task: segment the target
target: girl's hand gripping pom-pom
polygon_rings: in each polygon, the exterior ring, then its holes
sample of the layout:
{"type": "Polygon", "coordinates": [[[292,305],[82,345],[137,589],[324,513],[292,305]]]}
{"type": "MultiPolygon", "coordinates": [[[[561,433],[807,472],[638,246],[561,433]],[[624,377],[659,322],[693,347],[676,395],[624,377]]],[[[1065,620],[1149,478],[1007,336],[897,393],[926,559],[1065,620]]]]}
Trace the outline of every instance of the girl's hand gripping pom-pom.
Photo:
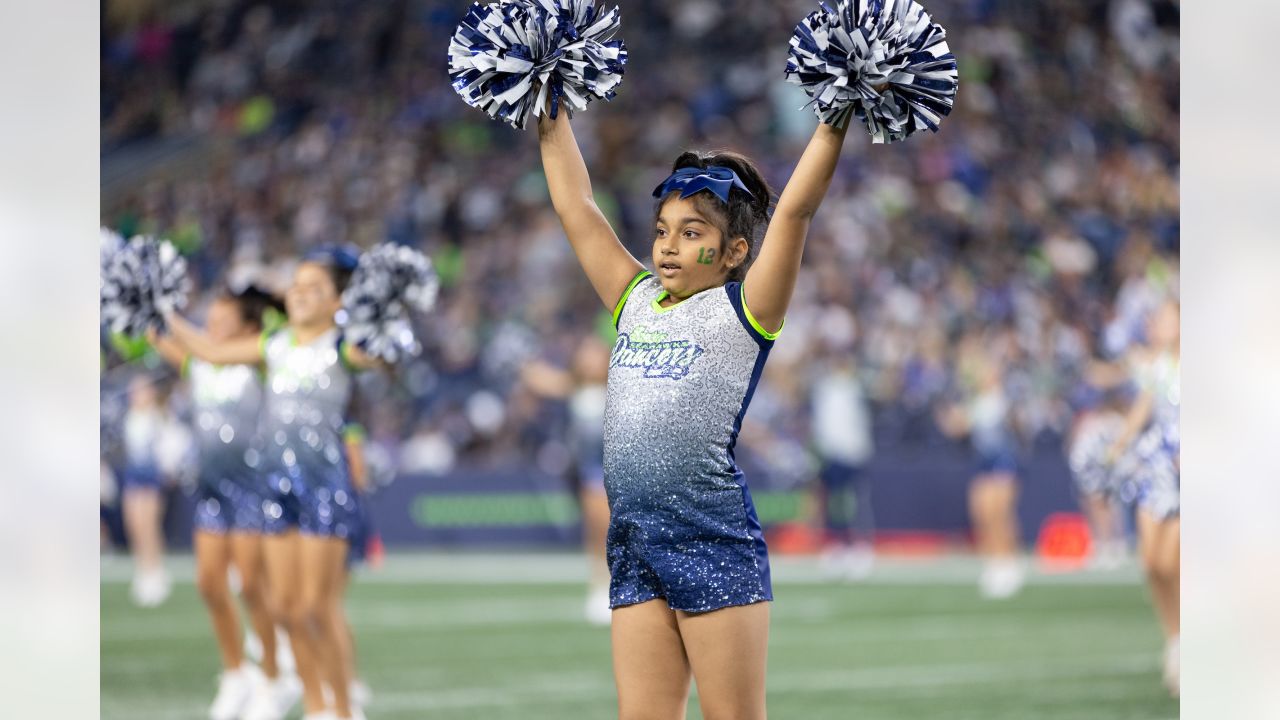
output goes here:
{"type": "Polygon", "coordinates": [[[844,128],[853,113],[866,124],[874,143],[899,141],[924,128],[936,132],[942,119],[950,113],[958,85],[957,63],[945,40],[945,29],[933,22],[924,8],[913,0],[840,0],[834,10],[824,4],[798,24],[792,37],[786,71],[787,81],[798,84],[810,95],[817,117],[825,123],[844,128]]]}
{"type": "Polygon", "coordinates": [[[449,71],[454,89],[470,105],[521,130],[527,127],[530,118],[546,114],[555,118],[564,102],[573,110],[583,110],[594,99],[613,99],[624,72],[628,54],[622,41],[612,39],[619,26],[619,9],[603,10],[592,0],[506,0],[488,5],[473,4],[452,38],[449,49],[449,71]]]}

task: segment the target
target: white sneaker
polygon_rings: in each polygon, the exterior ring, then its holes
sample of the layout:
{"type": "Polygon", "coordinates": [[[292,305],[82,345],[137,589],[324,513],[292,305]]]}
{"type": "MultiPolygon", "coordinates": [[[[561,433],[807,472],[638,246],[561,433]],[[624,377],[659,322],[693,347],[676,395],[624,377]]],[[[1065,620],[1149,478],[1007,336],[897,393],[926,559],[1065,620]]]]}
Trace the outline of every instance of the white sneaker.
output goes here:
{"type": "Polygon", "coordinates": [[[240,720],[282,720],[301,698],[303,692],[300,679],[295,675],[282,673],[274,681],[259,674],[260,682],[256,683],[255,691],[240,720]]]}
{"type": "MultiPolygon", "coordinates": [[[[275,629],[276,639],[276,660],[279,671],[283,674],[296,674],[296,662],[292,652],[287,633],[278,627],[275,629]]],[[[244,654],[256,663],[261,664],[264,652],[264,648],[260,637],[251,630],[246,630],[244,645],[244,654]]]]}
{"type": "Polygon", "coordinates": [[[832,545],[823,550],[819,558],[819,568],[825,579],[832,580],[838,580],[844,577],[844,564],[845,550],[843,546],[837,545],[832,545]]]}
{"type": "Polygon", "coordinates": [[[364,682],[358,678],[352,680],[349,687],[349,698],[353,706],[358,706],[362,707],[371,703],[372,699],[372,693],[370,687],[364,682]]]}
{"type": "Polygon", "coordinates": [[[1168,642],[1165,649],[1164,658],[1163,680],[1165,685],[1174,698],[1179,697],[1180,691],[1180,636],[1174,635],[1168,642]]]}
{"type": "Polygon", "coordinates": [[[253,694],[257,678],[254,674],[257,668],[246,663],[236,670],[225,671],[220,675],[217,694],[209,710],[209,720],[237,720],[249,702],[253,694]]]}
{"type": "Polygon", "coordinates": [[[135,575],[131,588],[131,596],[135,604],[141,607],[148,608],[156,607],[164,603],[171,591],[171,584],[168,576],[162,567],[153,571],[139,573],[135,575]]]}
{"type": "Polygon", "coordinates": [[[275,629],[276,639],[276,651],[277,665],[282,675],[296,675],[296,663],[294,655],[292,652],[291,645],[288,634],[281,628],[277,626],[275,629]]]}
{"type": "Polygon", "coordinates": [[[875,559],[874,552],[869,544],[859,543],[848,548],[844,555],[843,562],[844,578],[849,581],[856,582],[868,579],[874,567],[875,559]]]}
{"type": "Polygon", "coordinates": [[[595,586],[590,589],[584,606],[584,614],[588,623],[595,626],[607,626],[611,625],[612,613],[610,607],[609,590],[607,586],[595,586]]]}
{"type": "Polygon", "coordinates": [[[979,581],[979,588],[981,596],[988,599],[1007,599],[1012,597],[1020,591],[1024,583],[1025,575],[1020,561],[1013,559],[989,560],[985,565],[979,581]]]}
{"type": "Polygon", "coordinates": [[[246,629],[243,650],[244,654],[254,662],[260,664],[262,660],[264,651],[263,645],[259,636],[251,629],[246,629]]]}

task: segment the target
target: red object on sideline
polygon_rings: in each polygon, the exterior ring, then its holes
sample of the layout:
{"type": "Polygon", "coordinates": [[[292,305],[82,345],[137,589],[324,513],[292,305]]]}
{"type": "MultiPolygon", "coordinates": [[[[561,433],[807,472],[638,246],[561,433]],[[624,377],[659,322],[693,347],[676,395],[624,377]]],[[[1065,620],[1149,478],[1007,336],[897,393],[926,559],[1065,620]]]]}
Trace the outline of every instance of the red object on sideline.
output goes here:
{"type": "Polygon", "coordinates": [[[1036,554],[1045,569],[1051,571],[1068,571],[1081,569],[1088,561],[1092,551],[1092,539],[1088,524],[1082,515],[1075,513],[1054,513],[1045,519],[1040,528],[1036,545],[1036,554]]]}

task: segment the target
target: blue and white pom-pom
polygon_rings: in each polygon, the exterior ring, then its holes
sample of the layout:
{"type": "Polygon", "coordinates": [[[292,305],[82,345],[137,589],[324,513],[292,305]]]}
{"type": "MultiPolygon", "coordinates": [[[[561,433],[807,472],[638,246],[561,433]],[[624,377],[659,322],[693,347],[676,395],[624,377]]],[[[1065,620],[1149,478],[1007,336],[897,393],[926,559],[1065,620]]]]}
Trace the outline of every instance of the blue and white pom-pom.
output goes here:
{"type": "Polygon", "coordinates": [[[933,22],[924,8],[913,0],[840,0],[834,11],[824,4],[798,24],[792,37],[786,71],[787,81],[798,84],[813,98],[811,102],[821,122],[844,128],[851,113],[857,115],[866,125],[874,143],[894,142],[925,128],[936,132],[943,117],[950,113],[958,85],[957,63],[945,40],[945,29],[933,22]]]}
{"type": "Polygon", "coordinates": [[[126,242],[104,228],[100,239],[101,283],[100,291],[101,321],[113,332],[134,336],[143,335],[148,328],[164,328],[163,314],[185,306],[190,288],[186,261],[170,242],[139,235],[126,242]]]}
{"type": "Polygon", "coordinates": [[[449,70],[453,88],[468,104],[519,129],[526,128],[530,119],[548,111],[554,119],[563,101],[573,110],[583,110],[594,99],[612,100],[623,75],[628,56],[623,41],[612,39],[620,24],[618,8],[607,10],[596,7],[594,0],[506,0],[490,5],[473,4],[452,38],[449,49],[449,70]]]}
{"type": "Polygon", "coordinates": [[[342,298],[345,315],[343,323],[345,337],[366,354],[391,363],[420,352],[421,346],[412,330],[411,312],[427,312],[434,307],[440,285],[429,257],[411,247],[387,243],[375,247],[361,255],[342,298]]]}

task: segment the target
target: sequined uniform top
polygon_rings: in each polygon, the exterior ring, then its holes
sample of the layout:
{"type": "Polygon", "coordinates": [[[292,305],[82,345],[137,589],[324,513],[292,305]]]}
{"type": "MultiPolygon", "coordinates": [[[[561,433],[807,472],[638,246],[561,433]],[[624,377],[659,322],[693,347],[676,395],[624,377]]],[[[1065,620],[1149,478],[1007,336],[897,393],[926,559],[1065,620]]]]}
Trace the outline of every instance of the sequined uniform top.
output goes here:
{"type": "Polygon", "coordinates": [[[347,461],[343,433],[346,422],[345,415],[353,388],[352,368],[345,358],[345,348],[338,328],[333,328],[306,344],[298,343],[292,331],[286,328],[263,337],[263,352],[266,368],[267,404],[262,426],[263,464],[268,471],[273,495],[267,507],[269,531],[280,531],[295,525],[304,533],[349,538],[358,512],[347,461]]]}
{"type": "Polygon", "coordinates": [[[667,308],[658,304],[665,294],[659,281],[646,271],[636,277],[614,311],[619,335],[610,356],[604,422],[604,475],[611,511],[607,550],[611,574],[611,606],[618,607],[663,597],[672,609],[696,612],[772,599],[767,550],[745,478],[734,459],[734,448],[741,424],[776,334],[764,333],[745,307],[739,282],[708,289],[667,308]]]}
{"type": "Polygon", "coordinates": [[[265,476],[249,465],[258,461],[255,444],[263,403],[262,379],[256,368],[248,365],[215,365],[191,357],[184,369],[190,385],[194,415],[193,429],[199,453],[199,465],[195,524],[198,529],[216,532],[232,530],[259,531],[263,528],[263,503],[267,489],[265,476]]]}

